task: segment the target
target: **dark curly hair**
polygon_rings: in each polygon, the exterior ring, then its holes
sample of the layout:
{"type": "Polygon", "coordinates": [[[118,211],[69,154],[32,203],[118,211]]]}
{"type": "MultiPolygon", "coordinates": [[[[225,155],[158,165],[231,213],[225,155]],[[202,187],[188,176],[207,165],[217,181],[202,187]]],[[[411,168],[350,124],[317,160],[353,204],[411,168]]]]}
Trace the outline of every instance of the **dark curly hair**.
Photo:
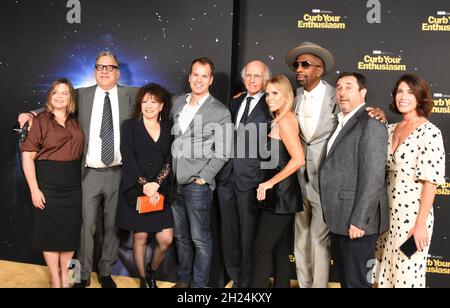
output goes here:
{"type": "Polygon", "coordinates": [[[165,121],[169,120],[169,116],[171,108],[171,101],[172,95],[168,90],[161,86],[155,83],[150,83],[140,88],[140,89],[136,97],[136,101],[133,109],[132,116],[134,118],[139,118],[142,116],[141,109],[141,105],[145,96],[149,94],[154,96],[156,100],[164,104],[163,108],[161,112],[161,121],[165,121]]]}
{"type": "Polygon", "coordinates": [[[433,106],[434,108],[434,103],[431,97],[430,90],[428,84],[425,80],[418,76],[414,74],[405,74],[399,78],[392,92],[393,100],[389,105],[389,109],[393,112],[397,114],[401,114],[397,107],[396,101],[396,97],[398,89],[401,83],[404,82],[407,84],[413,93],[417,101],[417,107],[416,109],[419,114],[424,117],[428,117],[432,112],[433,106]]]}

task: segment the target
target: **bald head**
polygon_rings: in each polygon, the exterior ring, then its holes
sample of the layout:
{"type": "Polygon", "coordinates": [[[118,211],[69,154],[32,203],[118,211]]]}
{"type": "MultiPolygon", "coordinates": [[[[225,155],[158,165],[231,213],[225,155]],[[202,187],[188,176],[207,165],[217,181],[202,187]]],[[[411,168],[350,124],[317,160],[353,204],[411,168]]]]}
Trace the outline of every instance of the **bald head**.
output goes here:
{"type": "Polygon", "coordinates": [[[269,69],[266,64],[258,60],[255,60],[248,63],[244,68],[241,73],[242,78],[245,86],[248,92],[248,94],[252,96],[264,90],[268,80],[270,79],[271,73],[269,69]]]}

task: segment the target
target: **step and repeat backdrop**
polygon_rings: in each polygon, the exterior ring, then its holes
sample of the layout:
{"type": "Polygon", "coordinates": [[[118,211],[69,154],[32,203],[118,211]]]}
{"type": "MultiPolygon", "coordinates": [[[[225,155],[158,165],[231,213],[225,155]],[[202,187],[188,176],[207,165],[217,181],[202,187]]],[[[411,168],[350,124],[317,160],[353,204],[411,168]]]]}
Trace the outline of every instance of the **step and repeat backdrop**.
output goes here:
{"type": "MultiPolygon", "coordinates": [[[[334,54],[337,64],[335,72],[325,77],[327,81],[334,84],[340,72],[349,71],[356,71],[365,75],[368,80],[367,104],[383,108],[387,114],[390,122],[397,122],[400,118],[389,111],[388,106],[392,99],[390,94],[398,78],[408,72],[417,74],[429,81],[435,103],[434,113],[429,119],[443,132],[446,151],[450,152],[450,58],[448,54],[450,47],[450,2],[446,0],[434,0],[413,2],[405,0],[383,0],[379,1],[367,0],[341,0],[337,1],[319,0],[289,0],[275,1],[247,0],[241,2],[240,9],[241,13],[239,39],[239,63],[240,67],[252,59],[260,59],[267,63],[274,72],[284,74],[290,77],[292,84],[296,84],[294,74],[285,64],[285,54],[304,40],[314,42],[328,49],[334,54]]],[[[447,176],[447,183],[439,188],[434,206],[435,212],[435,229],[428,264],[428,286],[433,287],[450,287],[450,245],[448,239],[450,232],[448,221],[450,220],[450,182],[447,176]]],[[[449,175],[449,155],[446,156],[447,175],[449,175]]]]}
{"type": "MultiPolygon", "coordinates": [[[[233,0],[212,1],[208,0],[167,0],[163,1],[131,0],[126,1],[92,0],[71,1],[61,0],[7,0],[2,2],[0,13],[0,95],[3,108],[0,123],[1,147],[0,158],[0,259],[43,264],[41,252],[31,249],[32,227],[30,194],[22,173],[17,147],[18,136],[11,133],[19,112],[38,108],[44,104],[48,88],[52,81],[60,77],[67,77],[78,87],[94,85],[94,66],[97,53],[103,50],[110,50],[117,54],[121,65],[121,85],[142,86],[150,82],[156,82],[167,88],[175,95],[189,92],[188,76],[192,59],[204,56],[212,59],[216,67],[215,78],[211,93],[225,103],[229,96],[232,44],[233,12],[233,0]]],[[[120,260],[115,269],[116,274],[135,275],[128,236],[124,234],[120,254],[120,260]]],[[[161,274],[163,279],[174,280],[173,272],[175,257],[172,250],[161,274]],[[172,268],[171,272],[164,268],[172,268]]]]}
{"type": "MultiPolygon", "coordinates": [[[[396,80],[404,73],[413,72],[423,77],[430,83],[435,103],[434,114],[429,119],[443,131],[446,148],[449,152],[450,112],[450,3],[446,0],[421,1],[413,4],[407,0],[283,0],[279,1],[259,0],[170,0],[160,1],[130,0],[126,1],[88,0],[4,0],[0,12],[0,94],[2,106],[0,126],[1,145],[0,158],[0,259],[43,264],[41,253],[31,248],[32,225],[30,195],[22,173],[17,145],[18,136],[11,133],[19,111],[36,109],[45,103],[46,92],[51,82],[60,77],[67,77],[78,87],[94,85],[93,68],[96,54],[102,50],[111,50],[117,54],[121,63],[121,85],[141,86],[149,82],[157,82],[176,94],[188,92],[187,80],[191,61],[199,56],[207,56],[215,62],[217,71],[211,92],[225,103],[233,93],[243,89],[238,72],[250,60],[259,59],[267,63],[274,73],[286,74],[295,83],[294,73],[284,63],[285,54],[303,41],[313,41],[332,51],[337,61],[336,71],[324,78],[333,84],[340,71],[358,71],[367,77],[369,85],[368,105],[383,107],[392,123],[400,119],[389,111],[390,93],[396,80]]],[[[439,188],[434,208],[436,219],[434,235],[428,263],[428,286],[433,287],[450,287],[450,247],[448,243],[450,212],[449,202],[450,182],[447,177],[447,184],[439,188]]],[[[215,253],[211,285],[221,286],[225,281],[220,249],[220,232],[215,218],[215,253]]],[[[134,275],[129,238],[124,234],[120,258],[114,272],[123,275],[134,275]]],[[[172,249],[159,275],[159,279],[174,280],[175,255],[172,249]]]]}

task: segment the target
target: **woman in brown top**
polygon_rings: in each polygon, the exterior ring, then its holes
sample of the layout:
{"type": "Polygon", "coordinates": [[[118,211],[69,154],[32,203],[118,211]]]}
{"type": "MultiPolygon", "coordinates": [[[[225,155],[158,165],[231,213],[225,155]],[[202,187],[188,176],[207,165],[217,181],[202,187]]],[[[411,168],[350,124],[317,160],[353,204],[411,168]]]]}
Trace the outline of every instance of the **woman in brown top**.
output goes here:
{"type": "Polygon", "coordinates": [[[51,286],[55,288],[64,287],[69,287],[67,274],[69,261],[73,258],[74,252],[78,247],[80,238],[81,216],[81,174],[80,159],[83,152],[83,135],[78,121],[75,116],[75,90],[68,79],[59,79],[52,84],[48,94],[46,105],[46,111],[36,116],[32,127],[21,148],[23,169],[30,189],[34,208],[34,222],[33,243],[34,247],[42,251],[51,276],[51,286]]]}

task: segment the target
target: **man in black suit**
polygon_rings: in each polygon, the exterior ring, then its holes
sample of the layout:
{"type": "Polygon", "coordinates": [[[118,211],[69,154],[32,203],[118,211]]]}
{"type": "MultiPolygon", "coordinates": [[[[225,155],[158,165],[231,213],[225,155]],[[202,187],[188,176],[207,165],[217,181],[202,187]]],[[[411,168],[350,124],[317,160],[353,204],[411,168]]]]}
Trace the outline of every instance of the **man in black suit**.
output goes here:
{"type": "Polygon", "coordinates": [[[259,149],[266,146],[259,141],[267,137],[271,116],[265,100],[265,87],[271,75],[269,68],[260,61],[252,61],[245,66],[241,73],[242,78],[247,91],[231,101],[229,107],[235,129],[233,142],[234,148],[232,158],[217,176],[219,201],[221,214],[224,258],[227,273],[233,281],[233,287],[249,287],[253,268],[254,242],[259,214],[257,207],[256,190],[264,175],[261,165],[263,158],[259,149]]]}
{"type": "Polygon", "coordinates": [[[319,180],[321,201],[325,220],[331,232],[331,246],[332,254],[339,272],[341,286],[345,288],[367,288],[371,287],[368,277],[368,261],[375,259],[375,247],[379,234],[387,230],[389,221],[385,177],[385,170],[387,154],[388,135],[386,127],[379,121],[370,117],[365,110],[365,96],[367,92],[364,76],[357,73],[342,73],[338,78],[336,88],[337,100],[341,111],[338,115],[338,125],[328,142],[320,170],[319,180]]]}

